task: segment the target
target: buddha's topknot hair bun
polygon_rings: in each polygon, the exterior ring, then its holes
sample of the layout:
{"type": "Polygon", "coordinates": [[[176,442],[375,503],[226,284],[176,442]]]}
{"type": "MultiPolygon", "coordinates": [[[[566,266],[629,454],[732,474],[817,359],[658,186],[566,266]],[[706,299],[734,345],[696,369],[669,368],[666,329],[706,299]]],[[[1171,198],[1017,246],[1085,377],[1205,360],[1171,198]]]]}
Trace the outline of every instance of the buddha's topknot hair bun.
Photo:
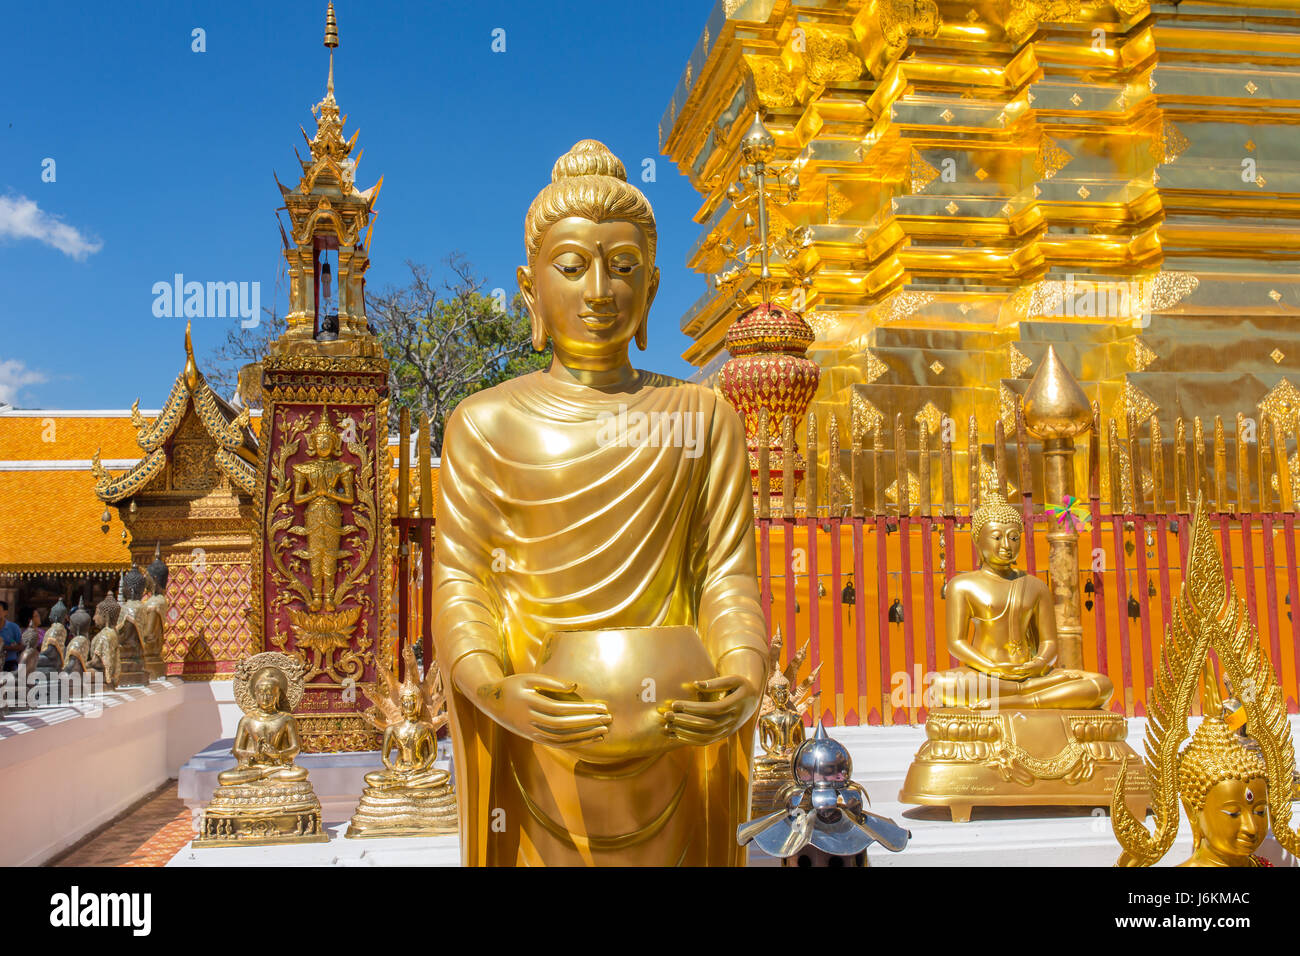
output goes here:
{"type": "Polygon", "coordinates": [[[609,176],[625,182],[627,178],[625,168],[619,159],[599,140],[587,139],[577,143],[553,165],[552,182],[558,182],[564,179],[580,176],[596,175],[609,176]]]}
{"type": "Polygon", "coordinates": [[[602,143],[591,138],[577,143],[554,163],[551,181],[534,200],[525,218],[525,241],[528,263],[530,267],[539,252],[546,229],[565,217],[578,217],[598,222],[625,220],[639,225],[646,235],[650,265],[654,264],[657,236],[653,212],[645,196],[628,182],[624,164],[602,143]]]}

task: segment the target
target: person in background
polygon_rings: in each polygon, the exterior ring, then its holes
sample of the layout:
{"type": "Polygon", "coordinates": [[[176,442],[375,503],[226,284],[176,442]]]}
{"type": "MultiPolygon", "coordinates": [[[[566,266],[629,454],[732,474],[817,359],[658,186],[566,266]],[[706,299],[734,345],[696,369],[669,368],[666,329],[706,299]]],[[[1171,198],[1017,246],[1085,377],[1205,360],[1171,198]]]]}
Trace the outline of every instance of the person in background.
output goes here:
{"type": "Polygon", "coordinates": [[[21,644],[22,631],[16,623],[8,619],[9,607],[8,602],[0,600],[0,641],[3,645],[5,655],[4,664],[4,670],[9,671],[16,670],[21,644]]]}

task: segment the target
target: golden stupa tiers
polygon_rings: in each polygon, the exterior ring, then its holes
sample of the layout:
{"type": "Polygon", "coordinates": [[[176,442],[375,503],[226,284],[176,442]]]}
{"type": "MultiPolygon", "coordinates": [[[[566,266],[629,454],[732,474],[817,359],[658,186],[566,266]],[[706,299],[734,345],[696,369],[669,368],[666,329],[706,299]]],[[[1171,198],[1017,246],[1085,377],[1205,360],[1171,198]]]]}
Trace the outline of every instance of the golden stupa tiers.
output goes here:
{"type": "MultiPolygon", "coordinates": [[[[703,227],[688,264],[703,275],[717,275],[746,227],[728,195],[755,109],[775,138],[772,161],[797,168],[801,185],[797,201],[771,213],[774,237],[808,227],[811,244],[772,261],[773,276],[788,289],[803,288],[822,380],[810,411],[847,423],[854,401],[891,423],[899,412],[909,424],[928,406],[962,424],[973,414],[985,436],[998,416],[1010,427],[1034,365],[1051,344],[1107,416],[1232,418],[1243,401],[1254,404],[1300,366],[1300,272],[1295,253],[1300,185],[1289,117],[1300,104],[1300,12],[1291,4],[1100,2],[970,4],[929,0],[835,0],[811,5],[755,0],[718,0],[659,125],[661,147],[704,198],[695,219],[703,227]]],[[[681,320],[688,360],[712,372],[736,313],[727,294],[707,287],[681,320]]]]}
{"type": "Polygon", "coordinates": [[[1127,775],[1137,771],[1138,761],[1125,761],[1112,806],[1112,826],[1122,848],[1119,865],[1152,866],[1165,856],[1178,836],[1180,803],[1192,830],[1193,855],[1180,866],[1235,867],[1270,865],[1254,854],[1271,828],[1278,845],[1294,856],[1300,855],[1300,831],[1291,827],[1295,754],[1285,699],[1244,603],[1226,577],[1203,496],[1196,504],[1186,577],[1165,639],[1147,727],[1145,770],[1151,781],[1154,833],[1129,811],[1122,797],[1127,775]],[[1238,735],[1214,706],[1221,698],[1208,653],[1213,650],[1231,687],[1246,688],[1239,702],[1249,736],[1238,735]],[[1192,700],[1201,689],[1206,713],[1185,749],[1192,700]]]}

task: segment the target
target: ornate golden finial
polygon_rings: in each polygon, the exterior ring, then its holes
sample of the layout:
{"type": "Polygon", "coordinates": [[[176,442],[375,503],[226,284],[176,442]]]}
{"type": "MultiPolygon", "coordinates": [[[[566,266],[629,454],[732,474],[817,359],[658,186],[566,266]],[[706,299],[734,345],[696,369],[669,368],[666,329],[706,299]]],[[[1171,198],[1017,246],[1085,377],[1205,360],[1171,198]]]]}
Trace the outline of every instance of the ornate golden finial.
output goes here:
{"type": "Polygon", "coordinates": [[[1092,421],[1091,407],[1086,394],[1073,375],[1055,353],[1054,347],[1049,347],[1025,394],[1023,411],[1026,428],[1036,437],[1041,439],[1072,438],[1087,431],[1092,421]]]}
{"type": "Polygon", "coordinates": [[[196,389],[201,374],[198,369],[193,353],[191,331],[191,323],[187,321],[185,336],[186,361],[183,374],[188,388],[192,391],[196,389]]]}
{"type": "Polygon", "coordinates": [[[327,86],[328,93],[332,94],[334,89],[333,72],[333,50],[339,46],[337,23],[332,2],[329,2],[327,9],[326,26],[324,38],[324,45],[330,50],[329,59],[329,72],[327,86]]]}

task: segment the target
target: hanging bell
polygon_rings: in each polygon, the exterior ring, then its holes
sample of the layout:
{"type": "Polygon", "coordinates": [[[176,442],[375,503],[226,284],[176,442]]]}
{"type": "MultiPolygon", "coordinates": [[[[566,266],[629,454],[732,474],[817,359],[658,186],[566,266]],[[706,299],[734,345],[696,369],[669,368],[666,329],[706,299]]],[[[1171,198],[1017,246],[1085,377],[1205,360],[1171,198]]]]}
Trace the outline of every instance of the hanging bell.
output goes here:
{"type": "Polygon", "coordinates": [[[107,508],[107,506],[101,516],[101,531],[106,534],[109,530],[111,521],[111,514],[107,508]]]}
{"type": "Polygon", "coordinates": [[[844,605],[854,605],[856,600],[856,595],[851,575],[849,577],[841,592],[841,600],[844,605]]]}
{"type": "Polygon", "coordinates": [[[1141,615],[1141,609],[1138,600],[1131,594],[1128,599],[1128,606],[1127,604],[1128,616],[1132,619],[1139,619],[1141,615]]]}
{"type": "Polygon", "coordinates": [[[1154,543],[1155,545],[1153,534],[1149,527],[1148,529],[1147,527],[1145,535],[1146,543],[1147,547],[1154,547],[1154,543]]]}
{"type": "Polygon", "coordinates": [[[1095,592],[1095,588],[1093,584],[1092,580],[1086,580],[1084,587],[1084,593],[1090,595],[1095,592]]]}
{"type": "Polygon", "coordinates": [[[828,594],[825,586],[823,582],[819,580],[818,585],[818,593],[819,597],[824,597],[828,594]]]}
{"type": "Polygon", "coordinates": [[[797,614],[801,613],[801,604],[796,600],[795,607],[795,613],[797,614]]]}
{"type": "Polygon", "coordinates": [[[895,598],[890,606],[888,614],[889,623],[900,624],[904,622],[904,610],[899,599],[895,598]]]}
{"type": "Polygon", "coordinates": [[[1148,597],[1152,599],[1156,598],[1158,594],[1157,590],[1154,584],[1153,580],[1149,579],[1148,588],[1148,597]]]}

